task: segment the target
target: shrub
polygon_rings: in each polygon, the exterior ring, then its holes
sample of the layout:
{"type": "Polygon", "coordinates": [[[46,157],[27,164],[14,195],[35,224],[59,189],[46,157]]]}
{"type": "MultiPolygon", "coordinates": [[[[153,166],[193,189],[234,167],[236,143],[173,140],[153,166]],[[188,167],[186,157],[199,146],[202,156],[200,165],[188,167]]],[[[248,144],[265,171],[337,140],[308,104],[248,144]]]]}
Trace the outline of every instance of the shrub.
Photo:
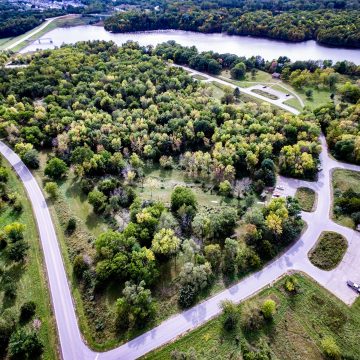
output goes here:
{"type": "Polygon", "coordinates": [[[180,307],[185,308],[187,308],[194,304],[196,297],[197,294],[196,293],[194,286],[190,284],[185,284],[187,285],[182,286],[179,293],[179,298],[178,300],[180,307]]]}
{"type": "Polygon", "coordinates": [[[44,170],[45,175],[46,175],[51,178],[57,180],[63,177],[66,173],[68,169],[66,163],[62,160],[56,157],[55,157],[48,161],[48,162],[44,170]]]}
{"type": "Polygon", "coordinates": [[[73,270],[76,277],[80,279],[81,278],[82,278],[84,271],[88,269],[89,266],[88,265],[85,261],[83,256],[81,255],[77,255],[74,259],[73,266],[73,270]]]}
{"type": "Polygon", "coordinates": [[[245,307],[242,312],[242,325],[246,331],[256,331],[260,329],[263,324],[264,320],[263,316],[262,316],[261,312],[257,306],[253,304],[250,304],[245,307]]]}
{"type": "Polygon", "coordinates": [[[75,231],[77,223],[75,218],[73,217],[71,217],[68,221],[67,228],[66,226],[66,231],[70,234],[71,234],[75,231]]]}
{"type": "Polygon", "coordinates": [[[11,358],[22,359],[33,359],[38,357],[42,354],[43,350],[43,345],[35,332],[29,332],[24,329],[20,329],[12,334],[9,343],[9,353],[11,358]]]}
{"type": "Polygon", "coordinates": [[[26,322],[32,318],[35,314],[36,308],[36,304],[32,301],[28,301],[23,304],[20,309],[20,322],[26,322]]]}
{"type": "Polygon", "coordinates": [[[276,311],[276,305],[275,301],[271,299],[268,299],[264,301],[261,308],[261,311],[265,319],[272,319],[276,311]]]}
{"type": "Polygon", "coordinates": [[[58,193],[58,185],[54,182],[47,182],[44,189],[45,189],[46,193],[51,197],[49,198],[55,199],[57,197],[58,193]]]}
{"type": "Polygon", "coordinates": [[[230,331],[235,329],[237,325],[239,319],[239,315],[240,315],[238,307],[232,302],[228,300],[226,300],[221,303],[221,307],[223,311],[223,326],[226,331],[230,331]]]}
{"type": "Polygon", "coordinates": [[[341,355],[341,353],[340,349],[333,338],[330,336],[326,336],[321,342],[321,347],[323,351],[323,352],[328,359],[339,359],[341,355]]]}

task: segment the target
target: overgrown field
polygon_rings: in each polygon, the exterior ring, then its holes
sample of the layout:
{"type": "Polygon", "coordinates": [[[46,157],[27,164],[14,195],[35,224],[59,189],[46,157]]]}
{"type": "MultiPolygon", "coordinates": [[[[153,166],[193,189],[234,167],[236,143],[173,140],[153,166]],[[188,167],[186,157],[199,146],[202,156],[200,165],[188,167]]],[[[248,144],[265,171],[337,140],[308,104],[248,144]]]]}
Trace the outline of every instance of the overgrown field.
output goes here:
{"type": "MultiPolygon", "coordinates": [[[[188,359],[221,359],[240,358],[247,346],[255,352],[263,349],[261,359],[280,359],[284,360],[303,359],[316,360],[324,358],[323,349],[323,342],[325,338],[331,337],[343,358],[352,359],[358,359],[358,346],[360,339],[359,329],[360,325],[360,302],[358,301],[351,307],[347,306],[328,292],[306,277],[301,275],[296,275],[297,289],[296,294],[288,291],[284,285],[289,277],[279,281],[272,287],[263,291],[258,295],[242,304],[238,307],[241,319],[235,330],[229,332],[223,329],[223,316],[218,317],[196,330],[189,333],[173,343],[144,357],[148,359],[179,359],[186,354],[188,359]],[[262,322],[261,317],[258,329],[247,331],[246,326],[249,316],[249,308],[259,308],[265,299],[273,299],[276,304],[276,311],[272,321],[262,322]]],[[[254,353],[250,359],[258,359],[254,353]]]]}

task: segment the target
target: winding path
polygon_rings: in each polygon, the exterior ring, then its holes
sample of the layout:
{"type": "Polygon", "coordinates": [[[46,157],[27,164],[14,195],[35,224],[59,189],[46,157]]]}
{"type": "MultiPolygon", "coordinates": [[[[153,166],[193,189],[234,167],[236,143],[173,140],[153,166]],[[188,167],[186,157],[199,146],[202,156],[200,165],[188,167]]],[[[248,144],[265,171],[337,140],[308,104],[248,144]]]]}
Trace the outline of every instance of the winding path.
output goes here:
{"type": "MultiPolygon", "coordinates": [[[[308,224],[308,228],[298,241],[283,254],[260,271],[249,276],[238,283],[190,309],[172,317],[153,329],[113,350],[102,353],[97,353],[89,349],[82,338],[79,328],[70,289],[54,227],[44,196],[36,180],[17,154],[6,145],[0,141],[0,152],[10,163],[18,174],[26,189],[33,208],[39,231],[50,287],[52,300],[60,342],[62,358],[66,360],[129,360],[136,359],[176,338],[187,331],[203,324],[221,312],[219,305],[222,300],[226,299],[239,302],[253,295],[266,286],[270,285],[287,272],[295,270],[302,271],[306,273],[346,303],[351,304],[356,299],[356,294],[346,286],[345,280],[360,281],[360,271],[357,265],[360,254],[360,234],[350,229],[339,226],[329,219],[331,200],[331,171],[335,168],[339,168],[360,171],[360,166],[341,163],[336,161],[329,157],[324,137],[320,138],[322,145],[322,151],[320,157],[323,168],[317,182],[308,182],[280,177],[279,182],[288,194],[294,194],[298,186],[307,186],[315,190],[318,194],[317,210],[312,213],[303,213],[303,217],[308,224]],[[326,272],[316,268],[308,261],[307,254],[316,242],[320,234],[323,230],[332,230],[343,234],[349,242],[349,248],[340,265],[334,270],[326,272]]],[[[284,105],[283,108],[295,113],[295,108],[286,109],[284,105]]]]}

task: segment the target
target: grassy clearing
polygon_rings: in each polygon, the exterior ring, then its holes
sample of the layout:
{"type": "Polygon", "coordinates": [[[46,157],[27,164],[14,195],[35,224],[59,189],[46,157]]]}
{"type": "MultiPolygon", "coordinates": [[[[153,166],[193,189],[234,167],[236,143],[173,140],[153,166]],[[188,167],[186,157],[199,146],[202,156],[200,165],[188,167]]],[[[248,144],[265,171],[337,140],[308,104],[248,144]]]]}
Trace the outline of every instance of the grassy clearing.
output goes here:
{"type": "MultiPolygon", "coordinates": [[[[32,210],[32,208],[22,184],[8,163],[4,159],[2,164],[8,168],[9,178],[7,186],[11,192],[17,192],[20,196],[23,207],[23,211],[20,215],[16,215],[11,209],[6,208],[0,215],[0,228],[12,222],[17,221],[22,223],[26,226],[25,239],[30,246],[27,259],[25,266],[10,264],[3,254],[0,254],[0,267],[5,269],[10,274],[17,286],[17,294],[16,299],[12,302],[3,298],[3,292],[0,296],[0,315],[4,310],[12,308],[18,313],[22,304],[27,301],[34,301],[36,304],[36,316],[41,322],[41,326],[39,335],[44,345],[44,350],[43,359],[53,360],[58,358],[57,350],[57,341],[55,327],[55,322],[52,313],[49,292],[45,275],[46,271],[43,264],[42,251],[32,210]]],[[[26,326],[32,326],[31,323],[26,326]]]]}
{"type": "Polygon", "coordinates": [[[301,110],[303,109],[298,99],[296,98],[290,98],[292,99],[288,99],[282,103],[290,106],[294,108],[299,111],[303,111],[301,110]]]}
{"type": "Polygon", "coordinates": [[[315,246],[311,249],[308,255],[309,259],[313,265],[321,269],[326,270],[331,270],[335,268],[341,261],[345,253],[348,246],[346,239],[341,235],[334,232],[326,231],[322,232],[315,246]]]}
{"type": "Polygon", "coordinates": [[[296,190],[295,198],[298,200],[302,210],[304,211],[311,212],[315,210],[316,195],[315,191],[309,188],[305,187],[301,187],[296,190]]]}
{"type": "MultiPolygon", "coordinates": [[[[332,180],[333,200],[336,200],[339,196],[339,195],[347,190],[351,189],[356,192],[360,192],[360,172],[353,171],[349,170],[335,169],[332,174],[332,180]]],[[[332,208],[331,213],[333,214],[331,215],[333,220],[341,225],[349,227],[354,229],[354,224],[353,220],[349,216],[341,214],[335,214],[332,208]]]]}
{"type": "Polygon", "coordinates": [[[284,288],[285,279],[280,280],[274,286],[263,291],[252,299],[239,306],[240,311],[251,304],[257,304],[267,298],[272,298],[277,304],[277,311],[272,322],[267,324],[257,331],[245,332],[240,325],[234,332],[227,333],[222,330],[222,317],[220,316],[210,321],[203,326],[191,332],[172,343],[147,355],[144,359],[159,360],[171,358],[171,352],[175,350],[187,352],[192,348],[199,359],[242,359],[239,341],[243,340],[256,348],[261,340],[267,341],[273,356],[278,359],[287,360],[301,359],[312,360],[324,359],[320,349],[320,343],[322,338],[329,335],[333,337],[341,350],[344,358],[358,359],[358,346],[360,339],[360,301],[356,302],[354,306],[350,308],[305,276],[294,275],[298,282],[299,292],[294,295],[289,294],[284,288]]]}
{"type": "Polygon", "coordinates": [[[146,171],[146,177],[143,188],[137,188],[136,191],[140,197],[146,200],[158,200],[163,202],[168,205],[170,205],[170,200],[171,194],[175,186],[179,185],[183,185],[191,188],[193,191],[200,206],[212,207],[221,205],[224,201],[222,197],[213,193],[210,186],[206,186],[205,182],[201,183],[200,182],[196,183],[192,179],[188,178],[184,172],[176,169],[170,170],[163,170],[158,166],[154,166],[146,171]]]}

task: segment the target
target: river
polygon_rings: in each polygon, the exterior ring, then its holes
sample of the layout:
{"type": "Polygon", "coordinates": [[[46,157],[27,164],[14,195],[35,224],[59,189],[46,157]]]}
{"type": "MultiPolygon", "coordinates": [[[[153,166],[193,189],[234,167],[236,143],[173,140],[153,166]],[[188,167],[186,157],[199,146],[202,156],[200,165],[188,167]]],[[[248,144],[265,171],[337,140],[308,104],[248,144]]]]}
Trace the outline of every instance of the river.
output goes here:
{"type": "Polygon", "coordinates": [[[64,43],[74,43],[78,41],[97,40],[111,40],[120,45],[129,40],[137,41],[141,45],[155,45],[170,40],[174,40],[180,44],[186,46],[190,46],[194,45],[201,51],[206,51],[211,50],[221,53],[232,53],[241,56],[249,57],[253,55],[260,55],[267,60],[271,60],[284,55],[288,56],[292,61],[313,59],[311,60],[327,59],[335,61],[344,60],[348,60],[360,65],[360,50],[335,48],[322,46],[311,40],[299,43],[295,43],[244,36],[235,36],[223,34],[205,34],[185,31],[173,30],[166,30],[115,34],[108,32],[102,27],[89,25],[64,28],[57,28],[45,34],[41,39],[46,39],[51,38],[52,42],[46,41],[40,45],[38,41],[22,49],[22,53],[39,49],[46,49],[61,45],[64,43]]]}

